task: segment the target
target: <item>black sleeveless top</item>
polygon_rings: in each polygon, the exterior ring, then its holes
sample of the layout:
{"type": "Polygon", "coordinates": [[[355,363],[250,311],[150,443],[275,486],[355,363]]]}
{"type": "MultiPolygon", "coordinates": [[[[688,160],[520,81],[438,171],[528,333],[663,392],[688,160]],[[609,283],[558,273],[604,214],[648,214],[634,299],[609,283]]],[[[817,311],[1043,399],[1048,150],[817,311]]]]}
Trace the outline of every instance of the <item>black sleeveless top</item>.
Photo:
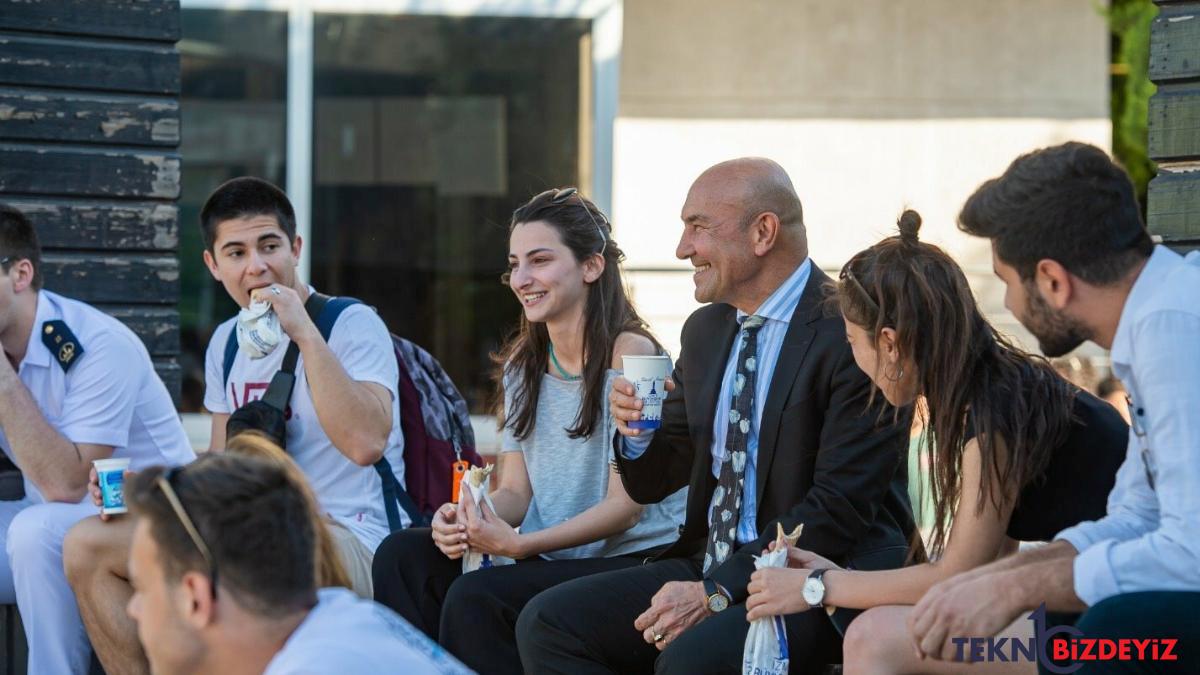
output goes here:
{"type": "Polygon", "coordinates": [[[1080,389],[1076,395],[1073,407],[1074,417],[1068,439],[1054,451],[1044,473],[1034,479],[1021,490],[1007,529],[1008,536],[1019,541],[1048,541],[1064,529],[1084,521],[1097,520],[1106,514],[1107,498],[1114,484],[1116,472],[1127,455],[1128,427],[1114,406],[1080,389]]]}

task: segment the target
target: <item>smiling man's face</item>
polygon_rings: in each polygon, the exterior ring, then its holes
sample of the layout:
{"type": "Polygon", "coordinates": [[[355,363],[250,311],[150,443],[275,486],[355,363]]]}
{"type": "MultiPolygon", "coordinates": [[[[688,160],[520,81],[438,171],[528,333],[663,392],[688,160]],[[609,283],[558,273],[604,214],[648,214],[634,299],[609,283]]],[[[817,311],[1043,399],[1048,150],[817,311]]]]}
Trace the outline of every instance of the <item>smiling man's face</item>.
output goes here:
{"type": "Polygon", "coordinates": [[[695,299],[702,303],[723,302],[733,304],[739,285],[754,275],[754,267],[758,262],[754,254],[752,233],[743,221],[743,205],[729,194],[733,191],[710,178],[702,177],[692,186],[681,212],[683,231],[675,255],[682,260],[689,260],[694,268],[695,299]]]}

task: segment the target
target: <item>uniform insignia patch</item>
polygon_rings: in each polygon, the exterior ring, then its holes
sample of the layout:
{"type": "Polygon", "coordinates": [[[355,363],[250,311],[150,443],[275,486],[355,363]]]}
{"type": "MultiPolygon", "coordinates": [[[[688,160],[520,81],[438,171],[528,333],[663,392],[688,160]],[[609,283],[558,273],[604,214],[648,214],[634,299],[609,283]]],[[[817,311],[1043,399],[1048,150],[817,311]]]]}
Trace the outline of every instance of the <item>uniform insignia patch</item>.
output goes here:
{"type": "Polygon", "coordinates": [[[65,323],[59,319],[43,323],[42,341],[66,373],[71,367],[85,351],[77,338],[65,323]]]}

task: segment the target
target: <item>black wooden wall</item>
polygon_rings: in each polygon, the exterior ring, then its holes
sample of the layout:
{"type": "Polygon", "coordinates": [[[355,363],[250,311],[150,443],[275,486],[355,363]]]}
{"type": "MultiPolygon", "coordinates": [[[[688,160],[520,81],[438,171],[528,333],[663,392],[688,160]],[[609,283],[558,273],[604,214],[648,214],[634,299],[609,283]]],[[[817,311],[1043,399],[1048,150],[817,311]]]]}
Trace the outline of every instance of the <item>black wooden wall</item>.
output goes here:
{"type": "Polygon", "coordinates": [[[178,210],[175,204],[180,192],[180,160],[177,150],[180,138],[180,57],[175,45],[180,36],[179,0],[0,0],[0,199],[22,209],[37,226],[44,250],[45,287],[101,307],[129,325],[145,342],[165,383],[176,397],[179,389],[179,315],[178,210]]]}
{"type": "Polygon", "coordinates": [[[1157,86],[1157,92],[1150,101],[1148,127],[1149,154],[1158,164],[1158,175],[1150,184],[1148,194],[1148,228],[1177,250],[1188,251],[1200,248],[1200,1],[1156,0],[1160,10],[1152,25],[1149,70],[1150,77],[1157,86]]]}

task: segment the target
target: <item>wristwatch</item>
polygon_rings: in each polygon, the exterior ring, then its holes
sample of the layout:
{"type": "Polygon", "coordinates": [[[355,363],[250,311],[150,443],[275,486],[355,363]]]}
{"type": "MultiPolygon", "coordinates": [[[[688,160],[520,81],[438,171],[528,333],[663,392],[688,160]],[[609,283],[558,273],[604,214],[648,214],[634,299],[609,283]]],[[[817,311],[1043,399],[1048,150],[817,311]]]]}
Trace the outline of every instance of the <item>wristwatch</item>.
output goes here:
{"type": "Polygon", "coordinates": [[[814,608],[823,607],[823,600],[825,596],[826,589],[822,577],[828,569],[816,569],[811,572],[804,584],[802,590],[802,597],[809,606],[814,608]]]}
{"type": "Polygon", "coordinates": [[[706,578],[702,581],[707,600],[706,602],[708,610],[712,613],[718,613],[728,608],[730,602],[730,598],[723,588],[720,587],[714,580],[706,578]]]}

